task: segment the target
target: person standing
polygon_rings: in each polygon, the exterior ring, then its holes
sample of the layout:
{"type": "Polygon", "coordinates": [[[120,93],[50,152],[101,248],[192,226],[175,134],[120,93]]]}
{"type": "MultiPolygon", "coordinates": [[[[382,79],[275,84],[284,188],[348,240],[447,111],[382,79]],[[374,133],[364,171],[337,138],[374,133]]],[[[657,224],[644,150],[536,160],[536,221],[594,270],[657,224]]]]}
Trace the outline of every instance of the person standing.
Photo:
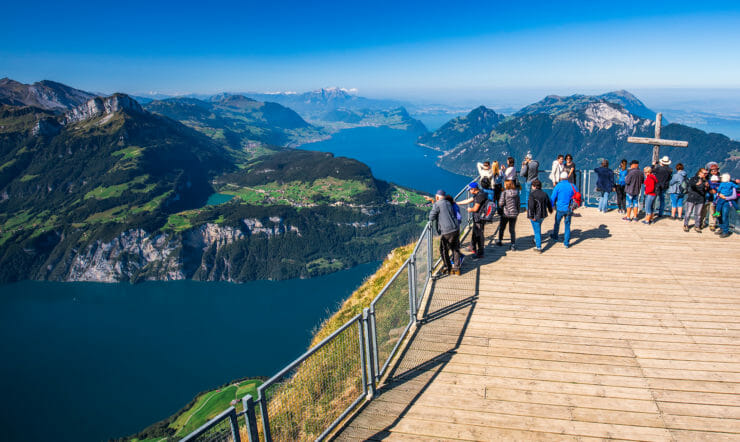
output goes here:
{"type": "Polygon", "coordinates": [[[494,161],[491,166],[493,179],[494,201],[498,201],[501,194],[503,190],[503,183],[504,181],[503,176],[503,172],[500,167],[498,161],[494,161]]]}
{"type": "Polygon", "coordinates": [[[516,243],[516,235],[515,230],[517,218],[519,213],[520,201],[519,191],[516,188],[514,181],[508,180],[505,183],[505,188],[500,198],[499,203],[502,208],[502,213],[496,245],[501,246],[505,227],[508,223],[511,241],[510,250],[516,250],[515,241],[516,243]]]}
{"type": "Polygon", "coordinates": [[[563,162],[564,164],[564,159],[563,155],[558,155],[556,160],[552,162],[551,171],[549,177],[554,187],[560,180],[560,176],[564,169],[563,162]]]}
{"type": "Polygon", "coordinates": [[[618,213],[626,214],[627,210],[626,206],[625,179],[627,175],[628,171],[628,164],[626,159],[622,159],[618,171],[618,179],[615,188],[617,196],[618,213]]]}
{"type": "Polygon", "coordinates": [[[608,207],[608,202],[611,191],[615,188],[614,175],[613,171],[609,169],[609,164],[608,160],[604,159],[601,164],[601,166],[593,170],[597,175],[596,191],[600,193],[600,199],[598,209],[601,213],[607,213],[608,207]]]}
{"type": "Polygon", "coordinates": [[[709,184],[709,189],[708,189],[701,215],[703,222],[702,228],[709,226],[711,231],[715,231],[716,227],[716,218],[710,216],[715,212],[714,197],[716,190],[712,188],[712,177],[716,176],[715,182],[719,183],[720,179],[720,174],[718,162],[711,161],[706,164],[705,168],[708,172],[708,176],[706,178],[709,184]]]}
{"type": "Polygon", "coordinates": [[[736,184],[731,182],[731,177],[729,173],[724,173],[721,177],[721,183],[717,189],[716,200],[716,211],[719,212],[719,224],[720,230],[715,232],[722,238],[730,237],[729,220],[729,215],[731,211],[735,211],[737,207],[736,201],[738,196],[737,192],[738,188],[736,184]]]}
{"type": "Polygon", "coordinates": [[[437,232],[440,236],[440,255],[445,266],[443,273],[459,275],[460,271],[461,254],[459,244],[459,229],[460,225],[454,205],[454,200],[450,202],[451,198],[447,199],[444,190],[438,190],[435,196],[435,200],[432,209],[429,214],[429,222],[436,222],[437,232]],[[450,259],[450,251],[453,255],[450,259]]]}
{"type": "Polygon", "coordinates": [[[472,181],[468,186],[471,197],[459,202],[460,205],[466,205],[472,203],[473,206],[467,208],[467,212],[472,213],[473,220],[472,225],[471,248],[474,255],[472,259],[478,259],[484,257],[484,231],[485,221],[481,220],[480,215],[480,211],[487,198],[486,193],[481,191],[477,183],[472,181]]]}
{"type": "Polygon", "coordinates": [[[528,196],[531,190],[531,186],[533,181],[538,178],[539,169],[538,171],[539,162],[533,159],[531,153],[527,153],[521,169],[520,174],[524,183],[522,187],[521,199],[527,208],[528,196]]]}
{"type": "Polygon", "coordinates": [[[488,178],[490,182],[493,182],[493,171],[491,167],[491,163],[488,161],[484,161],[483,163],[477,162],[477,169],[481,180],[482,178],[488,178]]]}
{"type": "Polygon", "coordinates": [[[558,241],[559,235],[559,228],[562,220],[564,223],[564,239],[563,243],[565,248],[569,248],[570,234],[570,227],[572,214],[571,201],[577,190],[574,184],[567,180],[568,176],[566,171],[561,173],[561,180],[555,187],[552,192],[552,204],[556,211],[554,226],[550,238],[555,241],[558,241]]]}
{"type": "Polygon", "coordinates": [[[671,203],[671,219],[682,219],[683,211],[683,202],[686,191],[688,187],[688,180],[686,172],[682,163],[678,163],[676,166],[676,172],[672,176],[669,186],[668,191],[671,203]]]}
{"type": "Polygon", "coordinates": [[[513,157],[508,157],[507,160],[507,166],[504,172],[504,180],[508,180],[515,181],[516,183],[517,177],[517,173],[515,167],[515,161],[513,157]]]}
{"type": "Polygon", "coordinates": [[[653,173],[657,180],[656,192],[658,207],[656,218],[662,217],[664,213],[665,203],[665,195],[669,187],[672,175],[672,171],[670,167],[671,161],[668,156],[663,156],[659,161],[659,165],[653,168],[653,173]]]}
{"type": "Polygon", "coordinates": [[[541,253],[542,252],[541,241],[541,229],[542,221],[553,211],[551,201],[547,194],[542,189],[542,183],[537,179],[532,182],[532,191],[529,195],[529,200],[527,206],[527,217],[530,221],[533,229],[536,249],[535,250],[541,253]]]}
{"type": "Polygon", "coordinates": [[[576,182],[576,166],[574,162],[573,163],[573,158],[571,154],[567,154],[565,157],[565,163],[563,167],[564,171],[567,172],[567,180],[573,184],[577,183],[576,182]]]}
{"type": "Polygon", "coordinates": [[[658,180],[656,176],[652,172],[652,167],[646,166],[643,170],[645,177],[644,183],[645,203],[645,207],[646,219],[641,222],[644,224],[652,224],[655,212],[655,201],[657,196],[658,180]]]}
{"type": "Polygon", "coordinates": [[[639,210],[639,194],[644,180],[642,172],[639,169],[639,163],[637,160],[633,160],[630,164],[630,168],[625,178],[626,207],[627,207],[626,215],[622,220],[629,221],[636,221],[639,210]]]}
{"type": "Polygon", "coordinates": [[[703,168],[698,171],[696,175],[689,180],[687,190],[684,214],[684,223],[683,230],[689,233],[689,221],[692,217],[695,219],[694,230],[698,233],[702,233],[702,224],[703,222],[702,211],[704,207],[709,186],[707,177],[708,175],[707,169],[703,168]]]}

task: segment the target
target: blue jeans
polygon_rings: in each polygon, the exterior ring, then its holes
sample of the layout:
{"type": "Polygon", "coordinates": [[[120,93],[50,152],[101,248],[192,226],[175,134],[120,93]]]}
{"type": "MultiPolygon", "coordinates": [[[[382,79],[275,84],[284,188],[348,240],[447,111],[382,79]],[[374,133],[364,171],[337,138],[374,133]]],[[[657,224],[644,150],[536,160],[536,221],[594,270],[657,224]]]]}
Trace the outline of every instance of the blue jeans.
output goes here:
{"type": "Polygon", "coordinates": [[[533,229],[535,242],[536,246],[537,249],[541,249],[541,230],[542,220],[537,221],[531,220],[530,221],[533,229]]]}
{"type": "Polygon", "coordinates": [[[665,198],[666,190],[661,191],[657,193],[657,198],[659,202],[659,206],[657,214],[659,216],[663,216],[666,201],[665,198]]]}
{"type": "Polygon", "coordinates": [[[598,209],[602,212],[607,212],[609,196],[610,196],[610,192],[602,192],[602,194],[599,203],[598,209]]]}
{"type": "Polygon", "coordinates": [[[654,213],[654,203],[657,196],[658,195],[645,195],[645,201],[644,210],[646,214],[646,215],[650,215],[654,213]]]}
{"type": "Polygon", "coordinates": [[[528,206],[528,197],[531,191],[531,182],[524,182],[521,190],[520,197],[521,204],[525,208],[529,207],[528,206]]]}
{"type": "Polygon", "coordinates": [[[559,239],[558,238],[559,229],[561,220],[564,220],[564,245],[569,247],[570,233],[570,225],[571,221],[572,211],[563,211],[557,210],[555,218],[555,222],[553,227],[553,231],[550,237],[555,240],[559,239]]]}
{"type": "Polygon", "coordinates": [[[672,208],[682,208],[683,206],[684,194],[680,194],[672,193],[670,195],[671,204],[672,208]]]}
{"type": "Polygon", "coordinates": [[[729,233],[729,224],[730,210],[735,210],[732,204],[728,202],[724,202],[721,208],[721,221],[719,225],[722,232],[725,233],[729,233]]]}

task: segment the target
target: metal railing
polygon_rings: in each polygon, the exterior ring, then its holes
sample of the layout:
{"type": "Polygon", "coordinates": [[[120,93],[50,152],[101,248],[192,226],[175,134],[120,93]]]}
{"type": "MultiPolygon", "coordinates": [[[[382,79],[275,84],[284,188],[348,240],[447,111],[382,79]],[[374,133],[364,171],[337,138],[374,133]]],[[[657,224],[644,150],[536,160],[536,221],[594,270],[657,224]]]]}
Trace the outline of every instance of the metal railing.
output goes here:
{"type": "MultiPolygon", "coordinates": [[[[258,397],[255,401],[249,394],[243,398],[240,412],[232,406],[186,437],[182,441],[228,441],[241,442],[241,433],[251,442],[274,441],[323,440],[361,402],[371,399],[378,384],[386,373],[403,340],[417,321],[417,315],[434,270],[441,260],[435,254],[436,246],[433,223],[427,222],[411,254],[362,313],[357,315],[258,387],[258,397]]],[[[470,214],[463,210],[460,230],[463,237],[471,220],[470,214]]],[[[467,186],[456,195],[456,201],[467,196],[467,186]]]]}
{"type": "MultiPolygon", "coordinates": [[[[433,271],[441,262],[432,223],[427,222],[411,255],[365,309],[260,386],[256,403],[249,394],[243,398],[241,412],[231,407],[183,439],[183,441],[228,441],[241,442],[240,427],[250,442],[264,441],[323,440],[361,402],[371,399],[378,384],[386,373],[401,344],[417,320],[423,297],[432,278],[433,271]]],[[[577,171],[576,185],[582,192],[587,204],[594,205],[591,172],[577,171]]],[[[472,220],[471,214],[462,210],[460,231],[461,237],[465,237],[472,220]]],[[[545,191],[553,189],[548,170],[539,172],[545,191]]],[[[457,201],[468,196],[466,185],[455,197],[457,201]]]]}

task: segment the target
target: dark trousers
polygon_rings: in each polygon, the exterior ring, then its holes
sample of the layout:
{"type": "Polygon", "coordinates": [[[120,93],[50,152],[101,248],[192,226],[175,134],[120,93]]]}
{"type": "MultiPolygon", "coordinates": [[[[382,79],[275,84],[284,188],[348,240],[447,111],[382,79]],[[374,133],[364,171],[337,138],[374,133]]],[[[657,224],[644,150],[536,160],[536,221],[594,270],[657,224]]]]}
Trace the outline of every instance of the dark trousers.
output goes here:
{"type": "Polygon", "coordinates": [[[623,185],[617,185],[616,188],[617,200],[618,210],[622,211],[626,211],[626,197],[625,186],[623,185]]]}
{"type": "Polygon", "coordinates": [[[504,215],[501,219],[499,228],[498,237],[499,241],[503,239],[504,230],[508,223],[509,231],[511,239],[511,243],[514,244],[516,240],[516,236],[515,229],[517,217],[509,218],[504,215]]]}
{"type": "Polygon", "coordinates": [[[480,221],[473,221],[472,231],[471,246],[473,250],[476,254],[481,255],[484,253],[484,229],[485,223],[480,221]]]}
{"type": "Polygon", "coordinates": [[[461,257],[459,237],[459,231],[455,231],[453,232],[441,235],[440,242],[440,255],[443,259],[444,264],[448,271],[459,266],[461,257]],[[452,254],[452,262],[450,258],[450,251],[452,254]]]}

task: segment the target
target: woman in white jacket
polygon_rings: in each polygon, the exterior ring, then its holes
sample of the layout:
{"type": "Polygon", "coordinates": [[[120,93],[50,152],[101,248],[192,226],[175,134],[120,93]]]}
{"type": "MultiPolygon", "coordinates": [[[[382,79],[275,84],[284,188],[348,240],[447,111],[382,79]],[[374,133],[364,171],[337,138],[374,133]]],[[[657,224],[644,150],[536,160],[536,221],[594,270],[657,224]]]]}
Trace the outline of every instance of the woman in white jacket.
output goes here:
{"type": "Polygon", "coordinates": [[[557,184],[560,180],[560,174],[565,170],[563,165],[564,161],[564,155],[558,155],[557,159],[552,163],[551,170],[549,177],[553,184],[553,186],[557,184]]]}

